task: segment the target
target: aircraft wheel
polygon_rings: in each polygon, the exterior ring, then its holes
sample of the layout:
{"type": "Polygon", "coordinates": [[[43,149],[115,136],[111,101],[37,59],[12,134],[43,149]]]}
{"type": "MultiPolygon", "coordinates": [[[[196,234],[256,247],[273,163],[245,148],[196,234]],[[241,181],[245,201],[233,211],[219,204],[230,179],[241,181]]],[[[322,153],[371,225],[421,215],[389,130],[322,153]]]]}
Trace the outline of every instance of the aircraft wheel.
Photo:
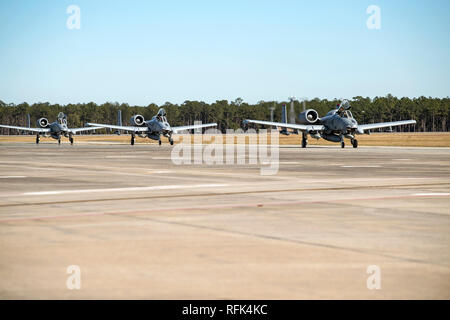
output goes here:
{"type": "Polygon", "coordinates": [[[38,134],[36,137],[36,144],[39,144],[40,140],[40,138],[38,134]]]}
{"type": "Polygon", "coordinates": [[[73,137],[69,137],[70,144],[73,145],[74,141],[73,137]]]}
{"type": "Polygon", "coordinates": [[[352,142],[353,148],[357,148],[358,146],[358,140],[354,139],[352,142]]]}
{"type": "Polygon", "coordinates": [[[341,141],[341,148],[345,148],[345,142],[343,141],[341,141]]]}
{"type": "Polygon", "coordinates": [[[174,142],[173,139],[169,139],[170,145],[173,145],[174,142]]]}
{"type": "Polygon", "coordinates": [[[58,137],[58,143],[60,146],[61,142],[61,137],[58,137]]]}
{"type": "Polygon", "coordinates": [[[134,145],[135,143],[135,138],[133,135],[131,138],[131,145],[134,145]]]}
{"type": "Polygon", "coordinates": [[[160,146],[162,144],[161,140],[159,140],[158,143],[160,146]]]}
{"type": "Polygon", "coordinates": [[[306,148],[307,144],[307,139],[302,139],[302,148],[306,148]]]}

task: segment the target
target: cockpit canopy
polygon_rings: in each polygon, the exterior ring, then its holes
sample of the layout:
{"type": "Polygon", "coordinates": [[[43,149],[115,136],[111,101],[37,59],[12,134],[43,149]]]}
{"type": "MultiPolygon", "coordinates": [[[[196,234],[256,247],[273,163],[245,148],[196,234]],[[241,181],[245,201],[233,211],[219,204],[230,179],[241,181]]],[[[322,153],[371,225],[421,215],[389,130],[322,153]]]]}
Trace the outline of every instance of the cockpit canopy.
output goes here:
{"type": "Polygon", "coordinates": [[[350,110],[345,110],[342,116],[344,118],[353,118],[353,116],[350,110]]]}
{"type": "Polygon", "coordinates": [[[346,118],[353,118],[352,114],[350,111],[351,106],[348,100],[343,100],[339,106],[338,104],[338,107],[336,111],[341,117],[346,118]]]}
{"type": "Polygon", "coordinates": [[[67,116],[62,112],[60,112],[57,117],[59,123],[62,124],[67,124],[67,116]]]}
{"type": "Polygon", "coordinates": [[[158,114],[156,115],[161,116],[166,116],[166,112],[164,108],[160,108],[158,111],[158,114]]]}
{"type": "Polygon", "coordinates": [[[351,108],[350,104],[348,100],[343,100],[341,104],[340,103],[340,107],[341,107],[346,110],[349,110],[351,108]]]}
{"type": "Polygon", "coordinates": [[[164,108],[160,108],[158,111],[157,116],[156,116],[158,120],[165,123],[167,122],[166,113],[165,109],[164,108]]]}

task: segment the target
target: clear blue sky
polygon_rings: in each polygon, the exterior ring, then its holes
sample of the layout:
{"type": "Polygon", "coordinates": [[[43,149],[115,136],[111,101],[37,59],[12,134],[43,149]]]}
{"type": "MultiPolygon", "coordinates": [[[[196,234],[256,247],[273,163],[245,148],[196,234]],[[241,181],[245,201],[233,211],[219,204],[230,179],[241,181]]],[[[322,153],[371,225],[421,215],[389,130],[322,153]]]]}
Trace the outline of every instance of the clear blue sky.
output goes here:
{"type": "Polygon", "coordinates": [[[132,1],[74,0],[68,1],[0,0],[0,99],[9,103],[48,101],[52,103],[102,102],[111,101],[126,102],[132,105],[146,105],[152,102],[160,104],[166,101],[180,103],[186,100],[201,100],[211,102],[220,99],[234,100],[238,96],[251,103],[261,100],[286,100],[289,95],[312,98],[349,98],[359,95],[373,97],[388,94],[412,97],[422,96],[446,97],[450,91],[450,0],[416,1],[412,0],[360,1],[263,1],[228,1],[132,1]],[[81,8],[81,30],[70,30],[66,27],[67,7],[73,3],[81,8]],[[367,15],[366,8],[373,3],[381,8],[381,30],[369,30],[366,26],[367,15]]]}

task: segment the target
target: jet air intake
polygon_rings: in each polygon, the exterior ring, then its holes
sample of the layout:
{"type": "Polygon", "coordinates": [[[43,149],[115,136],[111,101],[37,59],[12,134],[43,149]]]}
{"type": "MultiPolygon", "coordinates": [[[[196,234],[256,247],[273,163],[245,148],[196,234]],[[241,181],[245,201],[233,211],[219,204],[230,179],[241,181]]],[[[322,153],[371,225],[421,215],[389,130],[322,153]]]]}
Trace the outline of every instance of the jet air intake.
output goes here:
{"type": "Polygon", "coordinates": [[[299,123],[305,125],[315,124],[318,121],[319,117],[318,112],[313,109],[309,109],[299,114],[298,120],[299,118],[299,123]]]}
{"type": "Polygon", "coordinates": [[[42,128],[44,128],[48,126],[49,124],[48,120],[45,118],[41,118],[37,120],[37,125],[42,128]]]}
{"type": "Polygon", "coordinates": [[[130,122],[132,125],[141,126],[143,123],[144,125],[145,120],[143,116],[141,115],[133,115],[135,116],[131,117],[130,122]]]}

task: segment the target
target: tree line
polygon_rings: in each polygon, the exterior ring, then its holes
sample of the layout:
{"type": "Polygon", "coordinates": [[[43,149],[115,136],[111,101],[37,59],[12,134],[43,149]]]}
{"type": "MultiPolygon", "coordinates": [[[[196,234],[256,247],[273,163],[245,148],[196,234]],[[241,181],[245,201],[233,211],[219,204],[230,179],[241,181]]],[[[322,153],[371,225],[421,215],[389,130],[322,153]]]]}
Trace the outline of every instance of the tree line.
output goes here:
{"type": "MultiPolygon", "coordinates": [[[[55,120],[59,112],[64,112],[67,116],[69,127],[83,127],[88,122],[117,124],[117,112],[121,109],[123,125],[127,125],[134,114],[141,114],[146,119],[151,119],[161,106],[166,109],[169,123],[173,126],[188,125],[200,120],[204,123],[217,122],[219,130],[234,129],[242,128],[242,120],[247,119],[270,120],[272,107],[274,121],[281,121],[281,107],[286,104],[289,118],[290,102],[261,101],[256,104],[245,103],[240,97],[233,101],[219,100],[209,104],[202,101],[186,101],[181,104],[174,104],[167,102],[159,106],[153,103],[146,106],[131,106],[125,103],[107,102],[99,105],[93,102],[62,105],[58,104],[42,103],[35,103],[31,105],[25,102],[18,104],[6,103],[0,100],[0,124],[19,126],[27,126],[27,114],[31,115],[31,126],[35,128],[37,119],[44,117],[51,122],[55,120]]],[[[414,119],[418,122],[415,126],[409,126],[393,127],[394,131],[413,131],[426,132],[449,131],[450,107],[449,98],[420,97],[411,99],[406,97],[398,98],[389,94],[384,97],[366,98],[358,96],[350,100],[353,115],[359,123],[368,123],[414,119]]],[[[315,99],[305,101],[306,109],[314,109],[323,117],[328,111],[336,107],[340,100],[315,99]]],[[[294,101],[294,106],[296,117],[303,109],[303,102],[294,101]]],[[[0,128],[0,134],[13,134],[17,131],[0,128]]]]}

